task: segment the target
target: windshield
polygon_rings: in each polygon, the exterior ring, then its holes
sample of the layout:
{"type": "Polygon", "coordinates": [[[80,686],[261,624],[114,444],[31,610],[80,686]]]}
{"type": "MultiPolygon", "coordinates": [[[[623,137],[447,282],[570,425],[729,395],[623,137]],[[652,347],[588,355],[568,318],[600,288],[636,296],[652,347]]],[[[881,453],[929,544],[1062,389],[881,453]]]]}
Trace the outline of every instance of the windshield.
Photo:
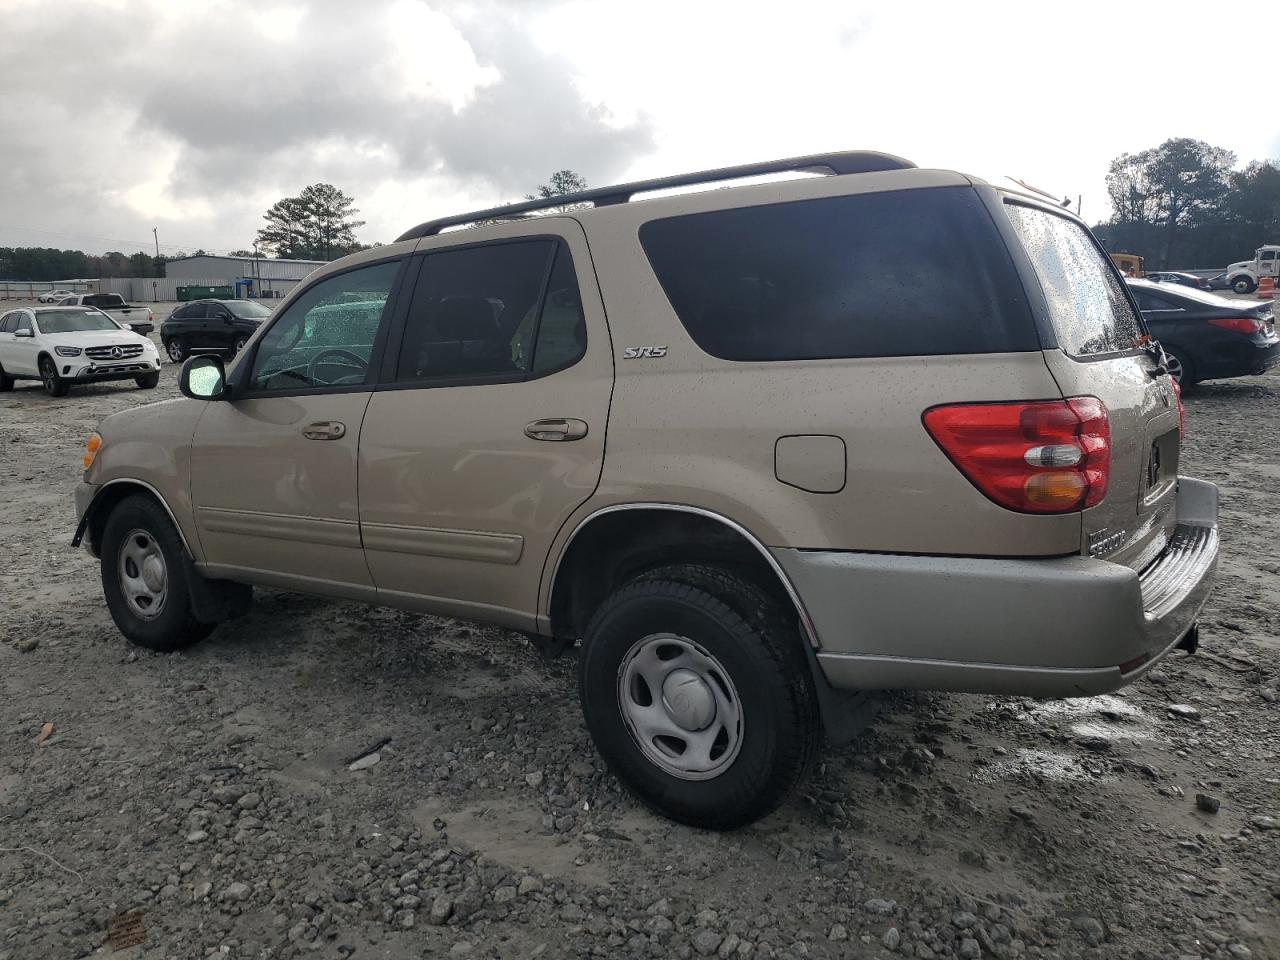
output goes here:
{"type": "Polygon", "coordinates": [[[271,313],[270,309],[258,303],[251,301],[227,301],[223,304],[237,317],[243,319],[251,319],[255,320],[267,318],[271,313]]]}
{"type": "Polygon", "coordinates": [[[100,308],[105,307],[117,307],[124,306],[125,302],[120,295],[99,294],[99,295],[84,296],[82,303],[87,306],[91,306],[100,308]]]}
{"type": "Polygon", "coordinates": [[[36,318],[36,324],[42,334],[60,334],[78,332],[117,331],[121,329],[111,318],[102,313],[85,311],[49,311],[39,313],[36,318]]]}

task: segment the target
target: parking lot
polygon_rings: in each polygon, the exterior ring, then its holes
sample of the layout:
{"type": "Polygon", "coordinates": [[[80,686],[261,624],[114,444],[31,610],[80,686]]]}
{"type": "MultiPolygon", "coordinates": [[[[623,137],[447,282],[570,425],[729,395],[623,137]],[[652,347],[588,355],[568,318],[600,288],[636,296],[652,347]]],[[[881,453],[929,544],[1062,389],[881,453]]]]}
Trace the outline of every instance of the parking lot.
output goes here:
{"type": "Polygon", "coordinates": [[[1173,656],[1153,675],[1111,697],[1044,702],[936,694],[886,696],[875,728],[850,745],[825,751],[815,778],[777,814],[734,834],[701,833],[650,815],[618,787],[594,752],[578,710],[573,655],[546,662],[521,635],[440,619],[261,589],[253,612],[187,652],[163,656],[126,645],[103,605],[95,560],[70,545],[82,443],[99,418],[118,410],[177,396],[175,366],[165,363],[158,391],[137,391],[131,382],[79,387],[53,400],[34,381],[0,397],[0,927],[0,960],[109,954],[108,924],[126,911],[140,911],[146,942],[111,954],[120,957],[966,957],[1280,957],[1280,562],[1280,376],[1208,382],[1189,395],[1182,471],[1220,485],[1223,552],[1218,585],[1202,620],[1200,654],[1173,656]]]}

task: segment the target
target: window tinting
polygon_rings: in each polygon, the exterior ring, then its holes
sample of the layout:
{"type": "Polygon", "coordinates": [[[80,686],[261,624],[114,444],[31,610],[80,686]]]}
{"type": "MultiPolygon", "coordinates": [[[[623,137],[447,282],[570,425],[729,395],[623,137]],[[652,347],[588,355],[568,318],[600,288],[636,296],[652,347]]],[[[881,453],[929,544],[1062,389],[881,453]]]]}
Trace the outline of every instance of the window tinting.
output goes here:
{"type": "Polygon", "coordinates": [[[586,343],[586,326],[572,258],[568,248],[561,243],[558,249],[540,314],[529,313],[521,323],[512,342],[512,354],[517,363],[535,376],[541,376],[570,366],[584,355],[586,343]]]}
{"type": "Polygon", "coordinates": [[[16,330],[32,329],[32,320],[30,314],[18,313],[15,329],[16,330]]]}
{"type": "Polygon", "coordinates": [[[373,346],[400,263],[393,261],[356,269],[322,280],[300,295],[263,336],[255,356],[249,387],[254,390],[293,390],[310,387],[359,385],[366,382],[373,346]]]}
{"type": "Polygon", "coordinates": [[[1109,262],[1080,225],[1062,216],[1016,203],[1006,203],[1005,208],[1033,264],[1040,281],[1060,346],[1070,355],[1081,356],[1119,352],[1133,348],[1142,331],[1139,320],[1109,262]]]}
{"type": "Polygon", "coordinates": [[[1183,309],[1180,305],[1152,294],[1144,290],[1132,289],[1140,309],[1144,311],[1166,311],[1183,309]]]}
{"type": "Polygon", "coordinates": [[[16,327],[16,315],[12,313],[0,316],[0,333],[12,333],[16,327]]]}
{"type": "Polygon", "coordinates": [[[535,327],[551,260],[557,246],[554,240],[537,240],[495,243],[431,253],[426,256],[414,292],[397,367],[397,381],[496,377],[518,379],[529,370],[533,359],[526,334],[535,327]]]}
{"type": "Polygon", "coordinates": [[[677,315],[695,342],[706,352],[723,359],[745,361],[1004,352],[1040,349],[1035,329],[1007,252],[978,196],[970,188],[942,188],[847,196],[688,215],[646,223],[639,232],[642,245],[677,315]]]}

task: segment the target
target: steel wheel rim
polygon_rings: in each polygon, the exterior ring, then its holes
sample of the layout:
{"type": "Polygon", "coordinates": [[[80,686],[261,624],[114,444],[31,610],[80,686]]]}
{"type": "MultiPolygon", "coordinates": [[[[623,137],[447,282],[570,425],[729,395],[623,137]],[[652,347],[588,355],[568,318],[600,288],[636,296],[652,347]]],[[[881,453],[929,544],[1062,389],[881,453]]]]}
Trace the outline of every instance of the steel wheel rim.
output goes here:
{"type": "Polygon", "coordinates": [[[146,530],[137,528],[130,531],[122,540],[118,555],[118,577],[123,597],[131,612],[140,619],[147,621],[154,620],[162,613],[167,595],[168,572],[164,554],[154,536],[146,530]]]}
{"type": "Polygon", "coordinates": [[[633,644],[619,666],[617,693],[621,716],[644,757],[669,775],[686,780],[710,780],[724,773],[736,759],[742,745],[743,717],[740,698],[730,675],[710,652],[690,639],[667,633],[648,635],[633,644]]]}
{"type": "Polygon", "coordinates": [[[176,341],[171,341],[167,348],[167,352],[171,360],[178,362],[182,360],[183,356],[183,352],[181,344],[176,341]]]}
{"type": "Polygon", "coordinates": [[[1176,356],[1166,353],[1165,357],[1166,361],[1166,367],[1170,375],[1180,384],[1183,376],[1183,367],[1180,361],[1176,356]]]}

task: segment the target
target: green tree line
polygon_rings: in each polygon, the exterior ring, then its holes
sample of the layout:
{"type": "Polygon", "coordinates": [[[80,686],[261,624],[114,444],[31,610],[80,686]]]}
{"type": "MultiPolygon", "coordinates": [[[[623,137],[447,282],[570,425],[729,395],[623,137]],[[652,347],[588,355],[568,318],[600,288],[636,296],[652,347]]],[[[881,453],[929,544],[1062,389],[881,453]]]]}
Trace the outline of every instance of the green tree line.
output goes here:
{"type": "MultiPolygon", "coordinates": [[[[265,226],[257,232],[256,247],[260,254],[248,249],[231,250],[231,257],[275,256],[281,258],[331,261],[371,246],[357,241],[353,232],[365,223],[356,219],[355,200],[331,184],[317,183],[304,188],[298,196],[281,198],[264,215],[265,226]]],[[[97,257],[77,250],[33,247],[0,247],[0,280],[49,281],[119,277],[164,277],[165,256],[157,258],[142,251],[129,255],[113,251],[97,257]]],[[[536,187],[539,198],[550,198],[585,189],[587,181],[568,169],[553,172],[549,183],[536,187]]],[[[198,248],[190,256],[206,255],[206,251],[198,248]]],[[[180,250],[173,258],[189,256],[180,250]]]]}
{"type": "Polygon", "coordinates": [[[1280,242],[1280,161],[1253,161],[1240,170],[1234,169],[1237,158],[1233,152],[1191,138],[1176,138],[1134,154],[1124,153],[1111,162],[1106,182],[1113,210],[1110,220],[1093,228],[1110,250],[1143,255],[1148,270],[1166,268],[1221,268],[1232,262],[1249,259],[1260,244],[1280,242]]]}
{"type": "Polygon", "coordinates": [[[131,255],[120,252],[109,252],[100,256],[87,254],[81,251],[38,247],[0,247],[0,279],[51,281],[113,277],[146,277],[163,276],[163,257],[158,261],[151,255],[140,251],[131,255]]]}

